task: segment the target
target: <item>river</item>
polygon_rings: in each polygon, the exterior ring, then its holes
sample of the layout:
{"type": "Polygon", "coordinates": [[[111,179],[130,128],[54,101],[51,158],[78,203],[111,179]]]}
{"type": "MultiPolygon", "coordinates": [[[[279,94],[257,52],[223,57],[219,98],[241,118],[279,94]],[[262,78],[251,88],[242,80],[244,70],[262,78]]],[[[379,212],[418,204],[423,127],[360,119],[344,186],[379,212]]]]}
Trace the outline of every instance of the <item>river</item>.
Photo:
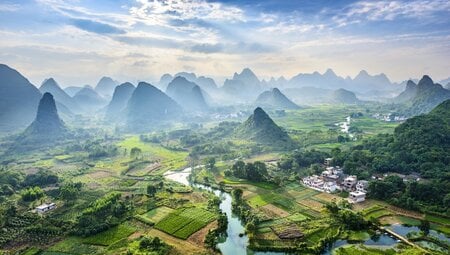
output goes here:
{"type": "Polygon", "coordinates": [[[193,168],[189,167],[184,170],[175,172],[173,171],[169,171],[164,174],[165,178],[190,186],[212,192],[217,196],[221,198],[221,202],[219,206],[222,212],[224,212],[227,216],[228,222],[226,239],[222,242],[218,244],[218,248],[223,255],[244,255],[248,254],[261,255],[285,255],[285,253],[275,252],[256,252],[252,251],[247,248],[249,239],[247,235],[245,235],[245,228],[242,221],[238,217],[238,216],[232,213],[232,196],[228,193],[203,185],[189,182],[189,177],[193,168]]]}

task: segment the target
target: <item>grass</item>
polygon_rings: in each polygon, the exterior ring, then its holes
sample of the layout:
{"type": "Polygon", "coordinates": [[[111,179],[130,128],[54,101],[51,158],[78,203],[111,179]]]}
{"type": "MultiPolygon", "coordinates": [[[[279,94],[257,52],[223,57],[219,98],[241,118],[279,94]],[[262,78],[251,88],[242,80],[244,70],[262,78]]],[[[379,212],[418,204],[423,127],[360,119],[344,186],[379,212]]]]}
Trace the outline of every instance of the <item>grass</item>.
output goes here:
{"type": "Polygon", "coordinates": [[[191,235],[199,230],[205,226],[216,218],[215,214],[213,213],[197,207],[192,207],[190,208],[186,208],[178,209],[172,212],[155,225],[155,228],[181,239],[187,239],[191,235]]]}
{"type": "Polygon", "coordinates": [[[294,213],[296,214],[292,214],[286,218],[292,221],[297,222],[304,221],[308,219],[308,217],[300,213],[294,213]]]}
{"type": "Polygon", "coordinates": [[[399,223],[401,223],[403,225],[415,226],[419,226],[420,224],[420,220],[404,216],[396,216],[397,220],[398,218],[399,223]]]}
{"type": "Polygon", "coordinates": [[[373,211],[366,214],[365,217],[366,219],[375,218],[377,219],[382,217],[392,215],[392,212],[389,211],[385,209],[380,209],[373,211]]]}
{"type": "Polygon", "coordinates": [[[109,229],[105,231],[89,237],[83,239],[83,243],[89,244],[96,245],[108,246],[124,238],[126,238],[132,234],[137,230],[133,227],[129,225],[122,224],[115,227],[109,229]]]}
{"type": "Polygon", "coordinates": [[[352,241],[364,241],[369,239],[370,237],[370,236],[367,232],[363,231],[350,231],[347,236],[347,240],[352,241]]]}
{"type": "Polygon", "coordinates": [[[446,218],[442,216],[433,215],[429,214],[426,214],[425,217],[425,219],[431,222],[433,222],[445,225],[450,225],[450,218],[446,218]]]}
{"type": "MultiPolygon", "coordinates": [[[[257,195],[248,200],[248,204],[253,207],[260,207],[268,204],[270,202],[265,199],[269,198],[263,195],[257,195]]],[[[271,200],[270,201],[271,203],[271,200]]]]}
{"type": "Polygon", "coordinates": [[[431,229],[441,232],[447,235],[448,236],[450,236],[450,227],[448,226],[441,225],[433,223],[431,223],[431,229]]]}

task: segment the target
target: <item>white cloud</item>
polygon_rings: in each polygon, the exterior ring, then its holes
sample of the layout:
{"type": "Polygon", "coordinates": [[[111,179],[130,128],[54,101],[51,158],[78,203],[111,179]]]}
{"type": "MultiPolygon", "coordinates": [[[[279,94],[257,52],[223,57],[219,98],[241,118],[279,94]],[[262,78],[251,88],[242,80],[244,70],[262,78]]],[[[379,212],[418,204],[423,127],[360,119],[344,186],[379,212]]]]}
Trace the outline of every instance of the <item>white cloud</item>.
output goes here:
{"type": "Polygon", "coordinates": [[[359,23],[365,20],[374,21],[389,20],[393,20],[397,18],[420,18],[432,16],[435,12],[450,12],[450,1],[446,0],[423,0],[401,1],[392,1],[384,0],[382,1],[362,1],[354,3],[344,9],[344,13],[336,16],[332,19],[340,26],[343,26],[356,23],[359,23]]]}
{"type": "Polygon", "coordinates": [[[2,3],[0,3],[0,12],[12,12],[16,11],[20,9],[20,5],[16,4],[2,3]]]}
{"type": "Polygon", "coordinates": [[[131,13],[139,18],[148,19],[147,18],[164,20],[168,18],[177,18],[185,20],[188,19],[195,19],[199,18],[207,20],[215,20],[235,22],[236,21],[245,21],[245,16],[243,10],[232,6],[226,6],[220,3],[210,3],[204,0],[137,0],[139,5],[130,9],[131,13]]]}

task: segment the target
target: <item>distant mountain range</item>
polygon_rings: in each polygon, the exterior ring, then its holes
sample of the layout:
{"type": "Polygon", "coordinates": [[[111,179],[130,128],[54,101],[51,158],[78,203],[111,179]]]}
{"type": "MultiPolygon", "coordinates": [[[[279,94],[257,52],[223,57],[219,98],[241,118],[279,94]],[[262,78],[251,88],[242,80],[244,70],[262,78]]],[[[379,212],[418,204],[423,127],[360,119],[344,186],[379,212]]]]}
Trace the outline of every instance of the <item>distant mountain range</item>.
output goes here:
{"type": "Polygon", "coordinates": [[[264,92],[259,95],[255,102],[255,105],[263,107],[265,107],[277,109],[297,109],[301,108],[289,99],[277,88],[273,88],[273,89],[264,92]]]}
{"type": "Polygon", "coordinates": [[[362,103],[353,92],[341,88],[341,89],[334,90],[312,87],[301,87],[299,88],[288,88],[283,90],[284,93],[289,95],[294,101],[300,104],[325,104],[329,103],[336,104],[355,104],[362,103]]]}
{"type": "Polygon", "coordinates": [[[178,118],[184,113],[190,117],[194,114],[217,110],[224,107],[241,105],[248,106],[260,106],[271,109],[298,109],[300,105],[331,103],[332,104],[355,104],[364,103],[358,98],[362,95],[383,95],[392,94],[398,89],[397,96],[389,102],[400,105],[398,112],[407,116],[411,116],[428,112],[437,105],[450,97],[448,89],[432,81],[430,77],[426,76],[416,83],[412,80],[398,84],[391,83],[384,74],[371,75],[362,70],[354,79],[338,77],[330,68],[324,73],[299,74],[288,80],[283,77],[277,79],[273,78],[267,81],[259,79],[251,69],[245,68],[239,73],[234,73],[232,78],[225,80],[224,85],[218,88],[213,79],[186,72],[181,72],[174,75],[166,74],[161,77],[158,87],[164,87],[165,92],[143,81],[136,89],[131,83],[117,84],[112,78],[104,77],[99,81],[95,89],[89,86],[79,87],[70,87],[63,90],[56,80],[52,78],[46,79],[38,89],[17,71],[5,65],[0,65],[0,131],[16,131],[29,125],[34,119],[39,101],[44,93],[52,94],[57,110],[66,122],[77,117],[73,114],[92,115],[104,113],[107,120],[117,122],[132,127],[148,128],[161,122],[178,118]]]}
{"type": "Polygon", "coordinates": [[[165,74],[161,77],[159,82],[158,83],[158,87],[163,90],[166,90],[168,85],[176,78],[179,77],[184,77],[185,79],[198,85],[200,88],[208,93],[214,93],[217,89],[218,88],[214,80],[214,79],[208,77],[202,76],[198,76],[194,73],[182,72],[180,72],[172,76],[171,74],[165,74]]]}

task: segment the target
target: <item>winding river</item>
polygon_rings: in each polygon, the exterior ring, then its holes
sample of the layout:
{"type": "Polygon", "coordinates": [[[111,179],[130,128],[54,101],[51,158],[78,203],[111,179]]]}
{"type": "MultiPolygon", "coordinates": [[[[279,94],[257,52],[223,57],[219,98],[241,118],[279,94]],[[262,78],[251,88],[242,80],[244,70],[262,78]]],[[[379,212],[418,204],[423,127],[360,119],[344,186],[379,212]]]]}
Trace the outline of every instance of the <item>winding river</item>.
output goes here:
{"type": "Polygon", "coordinates": [[[228,193],[203,185],[189,182],[189,177],[193,169],[189,167],[183,170],[175,172],[173,171],[166,172],[164,175],[167,179],[178,182],[185,185],[213,192],[217,196],[221,198],[221,202],[219,206],[222,212],[224,212],[227,216],[228,222],[226,239],[218,244],[218,248],[223,255],[244,255],[248,254],[261,255],[283,255],[286,253],[274,252],[256,252],[252,251],[247,248],[249,239],[247,235],[245,235],[245,228],[242,221],[238,217],[232,213],[232,196],[228,193]]]}

